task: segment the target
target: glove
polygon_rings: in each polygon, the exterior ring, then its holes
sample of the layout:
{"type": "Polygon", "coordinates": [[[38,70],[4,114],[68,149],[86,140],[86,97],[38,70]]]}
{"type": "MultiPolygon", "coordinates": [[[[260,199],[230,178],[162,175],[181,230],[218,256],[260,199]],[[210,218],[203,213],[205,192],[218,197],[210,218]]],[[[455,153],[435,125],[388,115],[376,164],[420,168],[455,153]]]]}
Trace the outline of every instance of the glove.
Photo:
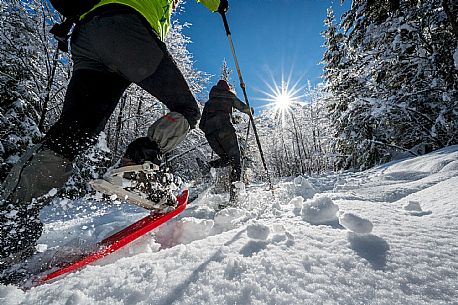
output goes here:
{"type": "Polygon", "coordinates": [[[227,12],[229,7],[228,0],[220,0],[220,5],[219,3],[218,11],[219,13],[223,13],[227,12]]]}

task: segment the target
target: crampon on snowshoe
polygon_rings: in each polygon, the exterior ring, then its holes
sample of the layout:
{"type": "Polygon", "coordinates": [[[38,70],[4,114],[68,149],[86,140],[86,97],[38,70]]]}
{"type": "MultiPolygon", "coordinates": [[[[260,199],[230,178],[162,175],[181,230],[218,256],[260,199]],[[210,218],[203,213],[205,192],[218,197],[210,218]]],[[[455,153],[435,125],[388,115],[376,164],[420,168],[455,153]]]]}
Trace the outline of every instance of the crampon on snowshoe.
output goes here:
{"type": "Polygon", "coordinates": [[[174,209],[177,205],[177,201],[173,192],[178,188],[176,184],[180,183],[172,174],[152,163],[148,162],[141,165],[126,166],[111,170],[105,174],[103,179],[92,180],[90,184],[95,190],[111,197],[114,195],[118,198],[152,211],[154,213],[166,213],[174,209]]]}

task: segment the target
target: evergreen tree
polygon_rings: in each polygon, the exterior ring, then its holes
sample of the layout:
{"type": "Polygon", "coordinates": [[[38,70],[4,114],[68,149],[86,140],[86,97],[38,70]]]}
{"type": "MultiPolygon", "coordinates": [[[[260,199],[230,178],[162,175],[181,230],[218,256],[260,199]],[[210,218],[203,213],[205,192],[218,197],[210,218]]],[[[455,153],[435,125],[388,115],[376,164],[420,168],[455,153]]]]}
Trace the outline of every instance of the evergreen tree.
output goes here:
{"type": "Polygon", "coordinates": [[[62,89],[66,81],[67,77],[62,69],[61,58],[56,51],[54,41],[49,37],[48,30],[52,18],[45,3],[37,0],[20,1],[10,0],[0,2],[0,26],[2,30],[0,34],[0,124],[1,128],[0,141],[0,182],[4,179],[10,168],[17,162],[18,158],[27,147],[40,140],[44,131],[46,131],[49,115],[48,110],[62,103],[63,95],[62,89]]]}
{"type": "Polygon", "coordinates": [[[227,81],[231,89],[234,93],[237,93],[236,88],[236,86],[231,77],[232,71],[227,64],[226,58],[225,60],[224,58],[220,71],[220,79],[227,81]]]}
{"type": "Polygon", "coordinates": [[[406,0],[390,1],[369,1],[355,0],[350,11],[344,15],[339,29],[333,28],[332,22],[327,21],[328,28],[325,34],[327,50],[324,57],[327,89],[330,94],[328,101],[332,119],[337,129],[337,147],[344,157],[341,167],[366,168],[392,159],[401,153],[419,154],[453,144],[458,143],[457,130],[457,97],[458,78],[453,59],[457,38],[454,32],[456,5],[445,6],[448,1],[410,1],[406,0]],[[339,42],[344,42],[339,46],[336,37],[340,37],[339,42]]]}

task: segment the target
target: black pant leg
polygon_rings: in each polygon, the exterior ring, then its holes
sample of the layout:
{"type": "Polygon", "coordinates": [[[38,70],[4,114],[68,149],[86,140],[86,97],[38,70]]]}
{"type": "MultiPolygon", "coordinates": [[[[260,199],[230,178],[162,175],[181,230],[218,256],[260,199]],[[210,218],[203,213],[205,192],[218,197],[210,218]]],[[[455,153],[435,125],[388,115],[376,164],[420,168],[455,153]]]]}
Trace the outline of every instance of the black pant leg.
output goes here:
{"type": "Polygon", "coordinates": [[[207,141],[209,142],[210,146],[220,158],[209,163],[213,167],[224,167],[230,165],[232,166],[231,177],[231,182],[239,181],[241,177],[241,160],[240,149],[238,143],[237,137],[235,131],[231,125],[226,128],[222,129],[210,134],[206,134],[207,141]]]}
{"type": "MultiPolygon", "coordinates": [[[[218,131],[217,131],[213,133],[205,134],[207,140],[210,146],[215,153],[222,159],[227,159],[227,155],[226,152],[221,144],[220,145],[219,135],[218,131]]],[[[228,166],[226,165],[225,165],[223,166],[228,166]]]]}
{"type": "MultiPolygon", "coordinates": [[[[45,137],[43,143],[48,148],[70,160],[72,160],[92,143],[103,129],[109,117],[115,108],[120,97],[129,84],[126,80],[114,74],[92,70],[76,70],[73,75],[68,88],[61,117],[51,128],[45,137]]],[[[7,202],[0,202],[0,231],[1,235],[0,248],[0,257],[4,257],[34,245],[42,233],[42,225],[39,218],[39,214],[42,207],[40,203],[19,202],[15,203],[7,202]]]]}
{"type": "Polygon", "coordinates": [[[191,129],[196,127],[197,123],[201,116],[197,102],[192,93],[185,79],[174,60],[165,48],[165,46],[160,45],[163,49],[163,57],[159,65],[154,73],[142,81],[138,83],[139,86],[157,98],[158,100],[166,105],[170,111],[177,112],[183,115],[189,122],[191,129]]]}
{"type": "Polygon", "coordinates": [[[218,141],[223,148],[232,167],[231,178],[231,182],[239,181],[241,176],[241,159],[240,148],[239,148],[237,136],[233,128],[221,130],[219,133],[218,141]]]}
{"type": "Polygon", "coordinates": [[[85,69],[85,70],[75,70],[68,87],[62,113],[59,119],[50,129],[44,139],[43,143],[45,146],[71,160],[75,159],[77,155],[86,150],[89,146],[95,142],[98,135],[104,128],[110,116],[114,110],[120,98],[130,83],[122,77],[113,73],[96,71],[96,70],[85,69]]]}

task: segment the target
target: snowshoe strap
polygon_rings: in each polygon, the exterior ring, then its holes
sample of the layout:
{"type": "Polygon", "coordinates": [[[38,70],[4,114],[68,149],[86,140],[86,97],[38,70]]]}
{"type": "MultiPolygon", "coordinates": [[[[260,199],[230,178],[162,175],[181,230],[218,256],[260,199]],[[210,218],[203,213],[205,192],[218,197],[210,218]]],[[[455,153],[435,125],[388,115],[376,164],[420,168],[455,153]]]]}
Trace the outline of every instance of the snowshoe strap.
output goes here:
{"type": "Polygon", "coordinates": [[[128,172],[149,171],[155,171],[159,170],[159,166],[153,163],[149,162],[145,162],[144,164],[138,165],[125,166],[111,170],[104,176],[121,176],[125,173],[128,172]]]}

